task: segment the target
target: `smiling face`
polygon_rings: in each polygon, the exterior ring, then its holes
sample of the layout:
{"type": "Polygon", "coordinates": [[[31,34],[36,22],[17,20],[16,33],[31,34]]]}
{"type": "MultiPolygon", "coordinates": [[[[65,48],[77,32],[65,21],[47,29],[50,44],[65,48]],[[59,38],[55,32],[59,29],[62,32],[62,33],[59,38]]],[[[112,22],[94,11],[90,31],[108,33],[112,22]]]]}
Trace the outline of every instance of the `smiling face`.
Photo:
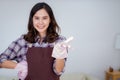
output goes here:
{"type": "Polygon", "coordinates": [[[50,22],[50,18],[48,14],[44,8],[39,10],[34,14],[33,19],[33,25],[34,27],[38,32],[41,37],[45,37],[46,35],[47,29],[49,26],[50,22]]]}

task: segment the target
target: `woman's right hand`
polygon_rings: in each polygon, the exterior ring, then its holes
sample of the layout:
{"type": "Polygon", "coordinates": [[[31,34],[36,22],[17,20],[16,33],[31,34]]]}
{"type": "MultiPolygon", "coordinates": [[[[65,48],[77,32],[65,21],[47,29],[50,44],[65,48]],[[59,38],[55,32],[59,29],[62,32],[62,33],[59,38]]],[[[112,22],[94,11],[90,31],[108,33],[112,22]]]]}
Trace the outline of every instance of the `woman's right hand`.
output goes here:
{"type": "Polygon", "coordinates": [[[15,70],[19,71],[18,72],[18,77],[20,80],[24,80],[26,78],[28,70],[27,66],[27,62],[26,61],[22,61],[16,65],[15,70]]]}

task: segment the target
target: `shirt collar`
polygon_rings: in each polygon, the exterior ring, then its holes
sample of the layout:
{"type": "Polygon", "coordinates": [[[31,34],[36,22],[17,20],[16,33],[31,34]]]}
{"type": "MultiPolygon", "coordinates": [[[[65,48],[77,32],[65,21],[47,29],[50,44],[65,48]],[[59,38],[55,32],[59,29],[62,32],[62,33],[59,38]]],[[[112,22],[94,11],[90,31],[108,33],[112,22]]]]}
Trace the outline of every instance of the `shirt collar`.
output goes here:
{"type": "MultiPolygon", "coordinates": [[[[36,35],[35,42],[40,42],[41,39],[39,35],[37,37],[36,35]]],[[[44,36],[43,40],[43,42],[45,38],[44,36]]]]}

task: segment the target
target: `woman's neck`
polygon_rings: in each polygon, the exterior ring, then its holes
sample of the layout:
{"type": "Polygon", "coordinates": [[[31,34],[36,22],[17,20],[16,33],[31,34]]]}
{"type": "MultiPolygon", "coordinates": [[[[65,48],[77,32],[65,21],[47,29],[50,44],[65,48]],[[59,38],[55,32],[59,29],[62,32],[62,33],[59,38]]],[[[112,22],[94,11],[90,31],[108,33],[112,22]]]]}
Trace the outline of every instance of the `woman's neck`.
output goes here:
{"type": "Polygon", "coordinates": [[[40,33],[39,35],[41,39],[45,38],[46,34],[47,33],[40,33]]]}
{"type": "Polygon", "coordinates": [[[46,36],[46,34],[42,34],[38,35],[40,36],[40,43],[43,41],[46,36]]]}

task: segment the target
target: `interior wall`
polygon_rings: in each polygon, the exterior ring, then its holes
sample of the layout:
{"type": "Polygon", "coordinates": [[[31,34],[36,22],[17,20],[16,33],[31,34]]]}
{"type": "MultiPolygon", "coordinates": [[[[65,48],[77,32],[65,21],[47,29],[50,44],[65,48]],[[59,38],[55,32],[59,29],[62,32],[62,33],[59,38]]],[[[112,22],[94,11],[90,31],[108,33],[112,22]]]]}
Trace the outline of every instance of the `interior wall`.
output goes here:
{"type": "Polygon", "coordinates": [[[40,1],[44,1],[48,3],[52,8],[57,21],[61,28],[61,35],[63,35],[67,37],[72,36],[74,36],[74,39],[72,43],[71,42],[72,47],[69,51],[69,55],[67,61],[65,74],[66,73],[81,72],[89,74],[98,78],[101,80],[104,80],[105,72],[105,70],[109,68],[109,66],[111,66],[115,69],[116,69],[120,68],[120,62],[119,64],[120,58],[120,50],[116,50],[114,46],[115,42],[115,38],[117,34],[120,34],[120,0],[75,0],[77,1],[69,0],[55,0],[57,1],[49,0],[27,0],[23,1],[23,0],[19,1],[13,0],[12,1],[6,0],[1,0],[0,3],[0,53],[1,53],[5,50],[12,41],[17,39],[20,35],[26,33],[27,29],[27,24],[30,10],[34,4],[40,1]]]}

